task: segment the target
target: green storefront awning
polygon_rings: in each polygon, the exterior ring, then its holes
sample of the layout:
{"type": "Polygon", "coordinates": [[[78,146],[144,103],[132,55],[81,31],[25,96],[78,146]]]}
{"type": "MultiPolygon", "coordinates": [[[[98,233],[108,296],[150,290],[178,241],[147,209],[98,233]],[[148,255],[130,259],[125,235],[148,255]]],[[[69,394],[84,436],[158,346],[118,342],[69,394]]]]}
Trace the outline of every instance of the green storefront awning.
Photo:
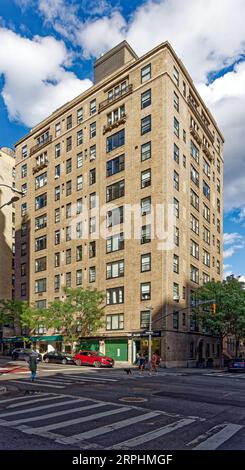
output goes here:
{"type": "Polygon", "coordinates": [[[29,338],[32,342],[43,341],[63,341],[63,336],[61,335],[55,335],[51,336],[33,336],[29,338]]]}

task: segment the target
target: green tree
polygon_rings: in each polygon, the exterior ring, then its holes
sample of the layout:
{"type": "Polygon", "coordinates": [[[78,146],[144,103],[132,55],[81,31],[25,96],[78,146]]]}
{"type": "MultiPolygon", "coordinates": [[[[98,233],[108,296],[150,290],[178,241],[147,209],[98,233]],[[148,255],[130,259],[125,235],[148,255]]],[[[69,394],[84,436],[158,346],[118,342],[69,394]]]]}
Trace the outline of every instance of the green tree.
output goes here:
{"type": "Polygon", "coordinates": [[[222,367],[223,363],[223,342],[225,337],[229,335],[233,335],[237,341],[245,337],[245,293],[240,283],[235,279],[223,282],[210,282],[199,288],[196,292],[196,297],[197,301],[210,301],[210,306],[205,308],[201,305],[195,308],[195,316],[197,320],[202,326],[208,332],[219,337],[221,351],[220,364],[222,367]],[[216,307],[216,312],[214,313],[211,308],[211,303],[215,303],[216,307]]]}
{"type": "Polygon", "coordinates": [[[104,304],[105,294],[101,291],[89,289],[78,288],[74,289],[69,288],[64,290],[66,295],[64,300],[57,300],[50,303],[47,309],[44,309],[39,312],[39,322],[48,328],[58,329],[63,336],[65,345],[70,345],[72,350],[73,351],[77,342],[81,336],[85,337],[90,335],[95,332],[104,325],[104,304]]]}
{"type": "MultiPolygon", "coordinates": [[[[36,312],[34,308],[30,307],[27,301],[19,300],[13,300],[5,299],[0,301],[0,324],[13,324],[21,329],[25,327],[29,330],[35,326],[36,319],[35,318],[35,312],[36,312]]],[[[28,338],[23,336],[24,347],[26,342],[29,342],[28,338]]]]}

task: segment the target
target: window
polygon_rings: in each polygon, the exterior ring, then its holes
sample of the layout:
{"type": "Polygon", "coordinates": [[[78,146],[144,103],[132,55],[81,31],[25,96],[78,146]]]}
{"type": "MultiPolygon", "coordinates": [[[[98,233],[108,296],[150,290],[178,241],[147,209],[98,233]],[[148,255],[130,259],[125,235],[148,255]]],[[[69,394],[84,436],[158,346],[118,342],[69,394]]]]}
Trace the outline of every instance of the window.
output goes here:
{"type": "Polygon", "coordinates": [[[58,166],[55,166],[55,179],[58,179],[60,176],[60,165],[56,165],[58,166]]]}
{"type": "Polygon", "coordinates": [[[72,189],[72,184],[71,180],[70,180],[66,182],[66,196],[67,196],[71,195],[72,189]]]}
{"type": "Polygon", "coordinates": [[[204,159],[203,160],[203,171],[207,177],[208,176],[210,179],[210,166],[208,162],[204,159]]]}
{"type": "Polygon", "coordinates": [[[67,160],[66,163],[66,174],[69,174],[72,170],[72,160],[71,158],[67,160]]]}
{"type": "Polygon", "coordinates": [[[22,197],[25,197],[27,193],[27,183],[24,183],[24,185],[23,183],[21,187],[22,197]]]}
{"type": "Polygon", "coordinates": [[[78,168],[82,167],[83,163],[83,152],[79,152],[81,153],[77,154],[77,168],[78,168]]]}
{"type": "Polygon", "coordinates": [[[220,233],[220,221],[217,217],[217,232],[220,233]]]}
{"type": "Polygon", "coordinates": [[[96,145],[94,145],[90,147],[90,161],[92,161],[96,159],[96,145]]]}
{"type": "Polygon", "coordinates": [[[220,161],[218,158],[217,161],[217,170],[220,175],[221,167],[220,161]]]}
{"type": "Polygon", "coordinates": [[[119,287],[115,288],[111,288],[106,290],[106,301],[107,305],[117,304],[124,303],[124,287],[119,287]]]}
{"type": "Polygon", "coordinates": [[[178,192],[179,190],[179,174],[174,170],[173,179],[174,187],[178,192]]]}
{"type": "Polygon", "coordinates": [[[26,177],[27,175],[27,164],[25,164],[21,166],[21,174],[22,178],[26,177]]]}
{"type": "Polygon", "coordinates": [[[179,72],[175,66],[173,68],[173,78],[176,85],[179,86],[179,72]]]}
{"type": "MultiPolygon", "coordinates": [[[[44,326],[39,324],[37,328],[35,330],[35,334],[40,335],[41,335],[45,334],[47,330],[44,326]]],[[[40,305],[42,306],[37,306],[37,308],[46,308],[46,301],[38,301],[40,302],[36,302],[36,304],[40,305]],[[43,302],[42,304],[40,303],[43,302]],[[43,303],[45,302],[45,304],[43,303]]]]}
{"type": "Polygon", "coordinates": [[[66,275],[66,287],[69,288],[71,287],[71,272],[67,272],[66,275]]]}
{"type": "Polygon", "coordinates": [[[217,253],[220,254],[220,240],[217,239],[217,253]]]}
{"type": "Polygon", "coordinates": [[[37,210],[46,206],[47,204],[47,193],[45,193],[41,195],[36,197],[35,200],[35,209],[37,210]]]}
{"type": "Polygon", "coordinates": [[[122,314],[114,314],[112,315],[106,315],[106,330],[123,330],[124,328],[124,315],[122,314]]]}
{"type": "Polygon", "coordinates": [[[95,169],[91,169],[89,173],[89,184],[92,185],[96,183],[96,169],[94,168],[95,169]]]}
{"type": "Polygon", "coordinates": [[[109,202],[116,199],[121,197],[124,196],[125,192],[125,184],[124,180],[117,182],[109,186],[107,186],[106,191],[106,202],[109,202]]]}
{"type": "Polygon", "coordinates": [[[56,123],[55,126],[55,137],[57,137],[61,135],[61,123],[59,122],[60,123],[56,123]]]}
{"type": "Polygon", "coordinates": [[[150,314],[151,314],[149,310],[145,310],[140,312],[140,328],[149,328],[150,320],[150,314]]]}
{"type": "Polygon", "coordinates": [[[183,153],[183,167],[186,168],[186,157],[183,153]]]}
{"type": "Polygon", "coordinates": [[[141,272],[144,272],[151,271],[151,255],[152,254],[149,253],[141,255],[141,272]]]}
{"type": "Polygon", "coordinates": [[[83,176],[81,175],[80,174],[77,178],[77,186],[76,184],[77,188],[77,192],[78,191],[83,189],[83,176]]]}
{"type": "Polygon", "coordinates": [[[117,234],[110,237],[107,237],[106,242],[106,253],[110,253],[116,251],[118,251],[124,249],[124,237],[123,233],[119,233],[121,234],[117,234]]]}
{"type": "MultiPolygon", "coordinates": [[[[21,237],[23,237],[27,235],[27,224],[25,223],[21,225],[21,237]]],[[[15,236],[15,230],[13,229],[14,231],[13,236],[15,236]]]]}
{"type": "Polygon", "coordinates": [[[60,190],[60,186],[56,186],[58,187],[55,187],[55,201],[60,200],[60,193],[61,195],[60,190]]]}
{"type": "MultiPolygon", "coordinates": [[[[39,300],[35,302],[35,305],[37,309],[41,309],[46,308],[46,300],[39,300]]],[[[25,334],[26,336],[26,333],[25,334]]]]}
{"type": "Polygon", "coordinates": [[[191,139],[190,146],[190,150],[191,156],[198,164],[199,162],[199,150],[193,142],[191,139]]]}
{"type": "Polygon", "coordinates": [[[191,164],[190,173],[191,179],[198,188],[199,186],[199,175],[198,171],[196,171],[194,167],[191,164]]]}
{"type": "Polygon", "coordinates": [[[35,260],[35,272],[39,272],[43,271],[47,269],[47,258],[45,257],[41,257],[43,258],[39,258],[35,260]]]}
{"type": "Polygon", "coordinates": [[[141,173],[141,187],[142,189],[151,185],[151,169],[147,169],[149,170],[146,170],[142,172],[141,173]]]}
{"type": "Polygon", "coordinates": [[[196,266],[191,265],[190,268],[190,277],[191,281],[192,281],[198,284],[199,282],[199,272],[198,268],[194,267],[196,266]]]}
{"type": "Polygon", "coordinates": [[[77,124],[80,124],[83,120],[83,108],[80,108],[77,112],[77,124]]]}
{"type": "Polygon", "coordinates": [[[59,158],[61,154],[61,144],[59,143],[55,145],[55,159],[59,158]]]}
{"type": "Polygon", "coordinates": [[[151,225],[149,224],[141,227],[141,244],[145,244],[146,243],[151,242],[151,225]]]}
{"type": "Polygon", "coordinates": [[[218,259],[216,263],[216,268],[217,274],[220,274],[220,262],[218,259]]]}
{"type": "Polygon", "coordinates": [[[82,238],[82,222],[78,222],[76,225],[76,232],[77,238],[82,238]]]}
{"type": "Polygon", "coordinates": [[[96,231],[96,217],[91,217],[89,220],[89,233],[95,233],[96,231]]]}
{"type": "Polygon", "coordinates": [[[77,200],[76,215],[77,213],[77,215],[82,213],[83,199],[81,198],[77,200]]]}
{"type": "Polygon", "coordinates": [[[179,271],[179,256],[175,254],[173,256],[173,272],[177,273],[178,275],[179,271]]]}
{"type": "Polygon", "coordinates": [[[179,164],[179,148],[175,143],[174,146],[174,154],[173,152],[174,160],[177,161],[175,162],[179,164]]]}
{"type": "Polygon", "coordinates": [[[27,203],[25,202],[26,203],[22,203],[21,206],[21,215],[22,217],[26,215],[27,213],[27,203]]]}
{"type": "Polygon", "coordinates": [[[205,227],[203,227],[203,239],[206,243],[210,245],[210,231],[205,227]]]}
{"type": "Polygon", "coordinates": [[[208,184],[204,181],[203,182],[203,193],[205,197],[206,195],[206,198],[210,200],[210,188],[208,184]]]}
{"type": "Polygon", "coordinates": [[[141,299],[142,300],[147,300],[151,299],[151,283],[149,282],[145,283],[141,283],[140,287],[141,299]]]}
{"type": "Polygon", "coordinates": [[[141,109],[145,109],[143,108],[147,107],[151,105],[151,89],[148,90],[141,94],[141,109]]]}
{"type": "Polygon", "coordinates": [[[178,331],[179,327],[179,311],[175,311],[174,309],[173,314],[173,329],[177,329],[178,331]]]}
{"type": "Polygon", "coordinates": [[[176,283],[178,282],[174,282],[173,285],[173,299],[175,302],[179,302],[179,284],[176,283]]]}
{"type": "Polygon", "coordinates": [[[179,139],[179,124],[178,120],[174,117],[174,133],[179,139]]]}
{"type": "Polygon", "coordinates": [[[55,211],[55,217],[54,215],[55,223],[61,222],[60,221],[60,208],[56,208],[55,211]]]}
{"type": "Polygon", "coordinates": [[[71,136],[67,138],[66,141],[66,150],[67,152],[71,150],[72,148],[72,138],[71,136]]]}
{"type": "Polygon", "coordinates": [[[124,208],[125,207],[121,206],[107,212],[107,227],[111,227],[120,224],[122,224],[124,220],[124,208]]]}
{"type": "Polygon", "coordinates": [[[80,269],[81,270],[77,270],[76,273],[76,285],[79,286],[77,285],[82,285],[82,270],[80,269]]]}
{"type": "Polygon", "coordinates": [[[144,161],[150,158],[151,158],[151,142],[147,142],[147,143],[141,145],[141,161],[144,161]]]}
{"type": "Polygon", "coordinates": [[[72,204],[70,203],[66,205],[66,217],[67,219],[71,217],[72,215],[72,204]]]}
{"type": "Polygon", "coordinates": [[[220,214],[221,207],[220,204],[220,200],[221,199],[217,198],[217,209],[220,214]]]}
{"type": "Polygon", "coordinates": [[[149,195],[148,197],[141,199],[141,216],[144,216],[151,213],[151,198],[149,195]]]}
{"type": "Polygon", "coordinates": [[[77,146],[78,146],[82,144],[83,144],[83,130],[79,130],[77,133],[77,146]]]}
{"type": "Polygon", "coordinates": [[[82,245],[80,245],[76,247],[76,261],[82,261],[82,245]]]}
{"type": "Polygon", "coordinates": [[[26,256],[27,252],[27,243],[25,242],[23,243],[21,243],[21,256],[26,256]]]}
{"type": "Polygon", "coordinates": [[[186,84],[183,80],[183,96],[186,97],[186,84]]]}
{"type": "Polygon", "coordinates": [[[205,283],[210,282],[210,276],[207,274],[203,272],[203,284],[207,284],[205,283]]]}
{"type": "Polygon", "coordinates": [[[89,267],[89,282],[91,283],[96,281],[96,267],[92,266],[94,267],[89,267]]]}
{"type": "Polygon", "coordinates": [[[60,230],[56,230],[55,233],[55,245],[61,244],[60,243],[60,230]]]}
{"type": "Polygon", "coordinates": [[[174,226],[174,242],[176,246],[179,246],[179,228],[176,226],[174,226]]]}
{"type": "Polygon", "coordinates": [[[71,226],[67,226],[66,229],[66,241],[70,241],[71,239],[71,226]]]}
{"type": "Polygon", "coordinates": [[[108,177],[113,175],[124,170],[125,161],[125,157],[124,154],[123,154],[111,160],[107,161],[106,168],[106,176],[108,177]]]}
{"type": "Polygon", "coordinates": [[[27,149],[27,145],[26,145],[22,147],[21,151],[22,155],[22,159],[25,159],[26,158],[28,153],[27,149]]]}
{"type": "Polygon", "coordinates": [[[48,161],[47,156],[47,152],[45,152],[37,156],[35,160],[36,160],[36,164],[37,166],[46,165],[48,161]]]}
{"type": "Polygon", "coordinates": [[[93,241],[89,243],[89,258],[92,258],[96,256],[96,241],[93,241]]]}
{"type": "Polygon", "coordinates": [[[71,129],[72,127],[72,115],[69,115],[66,120],[66,126],[67,130],[71,129]]]}
{"type": "Polygon", "coordinates": [[[67,249],[66,252],[66,264],[70,264],[71,262],[71,249],[67,249]]]}
{"type": "Polygon", "coordinates": [[[219,194],[220,192],[221,188],[220,185],[220,181],[218,177],[217,179],[217,190],[219,194]]]}
{"type": "Polygon", "coordinates": [[[44,278],[42,279],[36,280],[35,283],[35,293],[47,292],[46,291],[46,278],[44,278]]]}
{"type": "Polygon", "coordinates": [[[54,290],[57,291],[60,289],[60,275],[58,274],[54,276],[54,290]]]}
{"type": "Polygon", "coordinates": [[[187,287],[183,286],[182,297],[185,301],[186,298],[186,288],[187,287]]]}
{"type": "Polygon", "coordinates": [[[92,209],[96,207],[96,193],[93,193],[89,195],[89,208],[92,209]]]}
{"type": "Polygon", "coordinates": [[[173,200],[174,210],[174,214],[176,218],[179,218],[179,202],[175,197],[173,200]]]}
{"type": "Polygon", "coordinates": [[[190,197],[190,202],[193,207],[198,211],[199,211],[199,197],[191,188],[190,197]]]}
{"type": "Polygon", "coordinates": [[[208,206],[204,204],[203,205],[203,216],[209,223],[210,221],[210,210],[208,206]]]}
{"type": "Polygon", "coordinates": [[[116,122],[125,116],[125,105],[123,105],[107,114],[107,124],[110,125],[116,122]]]}
{"type": "Polygon", "coordinates": [[[45,214],[36,218],[35,219],[35,229],[38,230],[46,227],[47,225],[47,215],[45,214]]]}
{"type": "Polygon", "coordinates": [[[143,135],[151,131],[151,115],[149,115],[141,119],[141,135],[143,135]]]}
{"type": "Polygon", "coordinates": [[[90,116],[96,113],[96,99],[95,99],[91,101],[90,102],[90,116]]]}
{"type": "Polygon", "coordinates": [[[210,267],[210,254],[205,250],[203,250],[203,264],[207,266],[208,267],[210,267]]]}
{"type": "Polygon", "coordinates": [[[22,263],[21,266],[21,275],[22,277],[26,276],[27,270],[26,269],[26,265],[27,267],[26,263],[22,263]]]}
{"type": "Polygon", "coordinates": [[[124,276],[124,260],[119,260],[121,261],[110,262],[112,263],[107,263],[106,268],[106,279],[109,279],[116,278],[124,276]]]}
{"type": "Polygon", "coordinates": [[[107,153],[125,144],[125,131],[123,128],[122,130],[112,135],[106,139],[106,149],[107,153]]]}
{"type": "Polygon", "coordinates": [[[190,226],[192,231],[198,235],[199,235],[199,220],[191,214],[190,217],[190,226]]]}
{"type": "Polygon", "coordinates": [[[35,178],[35,188],[38,189],[46,185],[47,183],[47,172],[45,172],[35,178]]]}
{"type": "Polygon", "coordinates": [[[197,259],[199,259],[199,246],[195,241],[191,240],[190,251],[191,255],[197,259]]]}
{"type": "Polygon", "coordinates": [[[96,136],[96,122],[94,122],[90,124],[90,138],[92,138],[96,136]]]}
{"type": "Polygon", "coordinates": [[[174,92],[174,97],[173,99],[174,107],[179,113],[179,99],[178,95],[174,92]]]}
{"type": "Polygon", "coordinates": [[[183,140],[186,144],[186,132],[183,128],[183,140]]]}
{"type": "Polygon", "coordinates": [[[147,65],[141,69],[141,83],[143,83],[147,81],[151,78],[151,64],[149,64],[147,65]]]}

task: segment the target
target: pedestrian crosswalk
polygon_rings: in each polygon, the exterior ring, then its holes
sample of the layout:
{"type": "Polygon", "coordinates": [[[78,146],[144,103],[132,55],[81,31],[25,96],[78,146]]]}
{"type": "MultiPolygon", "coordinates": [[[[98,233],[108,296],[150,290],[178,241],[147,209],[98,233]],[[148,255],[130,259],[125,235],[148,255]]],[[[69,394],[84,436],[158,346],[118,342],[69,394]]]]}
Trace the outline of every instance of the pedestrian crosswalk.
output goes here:
{"type": "Polygon", "coordinates": [[[20,378],[20,379],[11,380],[11,383],[18,384],[18,386],[24,385],[32,385],[35,389],[35,387],[44,388],[51,389],[49,388],[59,389],[63,389],[73,384],[80,384],[80,385],[89,383],[98,384],[111,384],[119,380],[115,378],[110,378],[95,376],[97,377],[90,376],[71,374],[67,375],[63,374],[53,376],[38,376],[34,383],[30,379],[24,378],[25,379],[20,378]]]}
{"type": "Polygon", "coordinates": [[[0,399],[0,426],[17,430],[28,436],[39,436],[63,444],[67,450],[70,446],[82,449],[114,449],[118,450],[137,449],[147,450],[169,448],[167,449],[176,449],[213,450],[218,448],[235,436],[244,431],[244,425],[226,422],[213,425],[205,419],[194,416],[187,416],[125,404],[121,404],[87,398],[82,396],[78,397],[57,393],[46,392],[38,395],[13,397],[0,399]]]}

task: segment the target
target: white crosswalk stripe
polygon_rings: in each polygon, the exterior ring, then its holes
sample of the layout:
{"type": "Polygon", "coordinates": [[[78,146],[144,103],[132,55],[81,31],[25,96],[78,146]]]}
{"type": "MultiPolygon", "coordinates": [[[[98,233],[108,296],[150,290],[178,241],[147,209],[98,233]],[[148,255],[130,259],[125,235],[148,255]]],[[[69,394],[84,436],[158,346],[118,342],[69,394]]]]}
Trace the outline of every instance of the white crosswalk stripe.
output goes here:
{"type": "Polygon", "coordinates": [[[176,440],[176,434],[181,434],[182,444],[186,449],[199,450],[216,450],[243,429],[244,425],[229,423],[221,423],[209,428],[207,420],[198,417],[180,415],[158,410],[151,410],[133,405],[126,405],[82,397],[74,397],[70,395],[59,395],[55,393],[41,393],[37,396],[12,397],[0,401],[5,410],[0,410],[0,426],[15,429],[28,435],[41,436],[67,446],[77,446],[83,449],[144,449],[147,444],[157,444],[162,448],[166,447],[168,442],[176,440]],[[126,438],[122,439],[122,434],[116,431],[124,429],[126,438]],[[187,428],[187,432],[183,432],[187,428]]]}
{"type": "Polygon", "coordinates": [[[12,383],[15,383],[35,386],[33,387],[41,386],[45,388],[53,388],[60,389],[68,387],[69,385],[76,384],[83,385],[81,384],[93,383],[104,384],[116,382],[119,380],[117,379],[113,379],[101,377],[96,376],[96,377],[85,376],[81,375],[69,374],[61,374],[63,375],[58,375],[54,377],[47,376],[43,377],[41,376],[37,377],[33,383],[30,379],[19,379],[11,380],[12,383]]]}

